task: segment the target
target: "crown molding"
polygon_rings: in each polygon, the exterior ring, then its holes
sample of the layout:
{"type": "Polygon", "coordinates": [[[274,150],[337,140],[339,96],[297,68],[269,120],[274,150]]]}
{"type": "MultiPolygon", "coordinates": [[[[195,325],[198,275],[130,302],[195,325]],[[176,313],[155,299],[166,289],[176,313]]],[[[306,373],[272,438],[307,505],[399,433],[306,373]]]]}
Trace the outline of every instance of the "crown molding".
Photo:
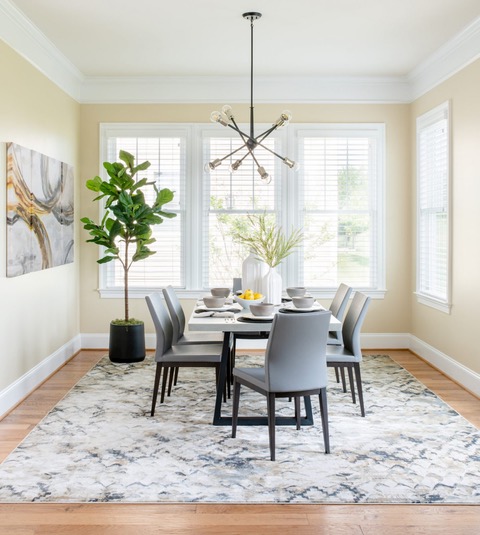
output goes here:
{"type": "Polygon", "coordinates": [[[28,61],[38,70],[75,100],[79,100],[84,79],[82,74],[45,36],[19,9],[8,0],[0,0],[0,38],[14,50],[28,61]]]}
{"type": "MultiPolygon", "coordinates": [[[[245,77],[224,77],[187,76],[183,77],[89,77],[84,80],[80,103],[212,103],[226,101],[241,103],[249,102],[249,79],[245,77]]],[[[410,90],[404,78],[393,78],[344,77],[340,78],[320,77],[265,77],[257,76],[255,80],[255,103],[290,103],[375,102],[391,103],[408,102],[410,97],[410,90]]]]}
{"type": "Polygon", "coordinates": [[[440,48],[433,54],[409,73],[407,77],[411,90],[412,100],[415,100],[452,76],[480,57],[480,17],[479,17],[453,38],[440,48]]]}
{"type": "MultiPolygon", "coordinates": [[[[85,77],[24,15],[10,0],[0,0],[0,38],[70,96],[80,103],[208,103],[229,101],[242,103],[247,101],[248,78],[244,77],[168,76],[164,77],[85,77]]],[[[410,103],[480,57],[480,18],[478,18],[407,75],[395,77],[323,77],[319,76],[289,77],[256,77],[256,103],[410,103]]]]}

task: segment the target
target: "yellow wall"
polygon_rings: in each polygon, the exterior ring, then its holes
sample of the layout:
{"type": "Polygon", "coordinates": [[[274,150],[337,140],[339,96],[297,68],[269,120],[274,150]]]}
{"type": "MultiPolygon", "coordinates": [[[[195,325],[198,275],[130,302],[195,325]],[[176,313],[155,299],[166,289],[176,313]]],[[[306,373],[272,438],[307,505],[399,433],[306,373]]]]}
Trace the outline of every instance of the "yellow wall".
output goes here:
{"type": "MultiPolygon", "coordinates": [[[[452,172],[452,245],[453,260],[452,269],[452,308],[450,314],[445,314],[417,302],[412,294],[412,314],[410,330],[415,336],[480,374],[480,362],[477,342],[480,295],[480,278],[479,274],[480,254],[480,242],[477,233],[480,228],[480,175],[479,166],[480,142],[480,61],[476,61],[413,103],[411,107],[412,127],[411,137],[412,153],[415,154],[415,118],[449,99],[451,106],[452,172]]],[[[411,197],[415,198],[415,169],[412,164],[411,197]]],[[[412,255],[415,255],[415,235],[412,233],[412,255]]],[[[412,273],[416,268],[412,263],[412,273]]]]}
{"type": "MultiPolygon", "coordinates": [[[[13,278],[6,278],[6,221],[4,212],[0,222],[1,245],[0,250],[0,391],[15,381],[79,334],[78,272],[78,228],[76,235],[75,263],[13,278]]],[[[7,142],[14,142],[75,166],[75,178],[79,175],[78,141],[79,137],[79,104],[65,94],[0,40],[0,183],[0,205],[3,211],[6,204],[6,167],[5,154],[7,142]]],[[[78,203],[78,186],[75,199],[78,203]]]]}
{"type": "MultiPolygon", "coordinates": [[[[387,292],[385,300],[373,300],[364,328],[364,332],[387,333],[407,333],[410,328],[410,313],[411,279],[408,267],[411,261],[411,251],[409,237],[411,230],[410,167],[410,118],[408,105],[292,105],[288,104],[256,105],[256,121],[268,123],[285,108],[291,109],[295,123],[322,122],[346,123],[361,122],[386,123],[386,282],[387,292]]],[[[83,105],[81,111],[82,183],[99,173],[99,123],[121,122],[208,122],[211,110],[221,108],[221,103],[204,105],[83,105]]],[[[122,302],[118,299],[100,299],[97,291],[98,285],[97,248],[84,242],[88,236],[82,229],[80,246],[81,268],[81,333],[107,333],[110,319],[122,316],[122,302]]],[[[98,219],[98,205],[90,201],[94,198],[93,193],[82,187],[80,195],[82,215],[98,219]]],[[[146,332],[154,332],[144,299],[132,300],[131,315],[146,320],[146,332]]],[[[245,114],[238,117],[239,122],[248,121],[248,104],[237,104],[234,111],[245,114]]],[[[193,304],[184,303],[189,309],[193,304]]]]}

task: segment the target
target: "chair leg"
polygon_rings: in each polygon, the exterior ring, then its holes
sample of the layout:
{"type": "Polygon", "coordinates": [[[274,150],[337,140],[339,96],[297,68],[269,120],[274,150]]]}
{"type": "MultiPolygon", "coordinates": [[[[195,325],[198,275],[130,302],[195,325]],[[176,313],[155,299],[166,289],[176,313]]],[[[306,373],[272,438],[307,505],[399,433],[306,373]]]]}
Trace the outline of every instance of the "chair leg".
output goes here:
{"type": "Polygon", "coordinates": [[[270,453],[271,461],[275,461],[275,393],[267,393],[267,407],[268,419],[269,439],[270,453]]]}
{"type": "Polygon", "coordinates": [[[299,430],[301,429],[301,421],[300,402],[300,397],[296,395],[294,399],[295,407],[295,408],[296,429],[299,430]]]}
{"type": "Polygon", "coordinates": [[[352,401],[355,405],[356,403],[355,388],[354,384],[353,375],[353,371],[351,366],[348,366],[347,368],[348,372],[350,388],[351,388],[352,401]]]}
{"type": "Polygon", "coordinates": [[[361,411],[361,416],[365,418],[365,412],[363,394],[362,382],[361,378],[360,365],[359,363],[355,363],[354,366],[356,381],[357,385],[359,402],[361,411]]]}
{"type": "Polygon", "coordinates": [[[179,367],[177,367],[175,368],[174,377],[174,386],[178,385],[177,384],[179,371],[179,367]]]}
{"type": "Polygon", "coordinates": [[[334,367],[336,382],[338,383],[340,382],[339,371],[338,365],[334,367]]]}
{"type": "Polygon", "coordinates": [[[159,363],[157,363],[156,368],[156,370],[154,382],[154,386],[152,399],[151,416],[153,417],[154,415],[156,404],[158,392],[160,378],[162,369],[162,365],[159,363]]]}
{"type": "Polygon", "coordinates": [[[236,337],[234,333],[233,335],[232,346],[230,352],[230,360],[229,358],[230,367],[229,367],[231,372],[230,375],[230,381],[232,385],[234,380],[233,375],[233,368],[235,367],[236,349],[236,337]]]}
{"type": "Polygon", "coordinates": [[[320,391],[319,397],[322,426],[325,449],[325,453],[328,454],[330,453],[329,428],[328,419],[328,410],[327,401],[326,388],[322,388],[320,391]]]}
{"type": "Polygon", "coordinates": [[[342,367],[341,365],[340,370],[341,375],[343,392],[346,393],[347,391],[346,385],[345,370],[343,366],[342,367]]]}
{"type": "Polygon", "coordinates": [[[167,396],[170,397],[174,381],[175,371],[179,368],[166,368],[169,370],[169,374],[168,389],[167,396]]]}
{"type": "Polygon", "coordinates": [[[234,380],[233,387],[233,396],[232,419],[232,438],[236,438],[236,433],[238,421],[239,406],[240,394],[241,383],[234,380]]]}
{"type": "Polygon", "coordinates": [[[167,380],[169,372],[170,367],[164,367],[163,377],[162,382],[162,387],[161,394],[160,403],[164,403],[165,393],[167,384],[167,380]]]}

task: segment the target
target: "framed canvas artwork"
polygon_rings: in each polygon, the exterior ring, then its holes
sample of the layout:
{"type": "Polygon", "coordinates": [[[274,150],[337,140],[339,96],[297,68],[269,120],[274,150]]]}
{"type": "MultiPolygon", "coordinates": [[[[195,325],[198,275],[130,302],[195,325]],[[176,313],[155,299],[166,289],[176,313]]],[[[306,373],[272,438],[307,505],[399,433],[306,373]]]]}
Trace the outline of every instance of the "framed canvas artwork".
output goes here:
{"type": "Polygon", "coordinates": [[[7,277],[13,277],[66,264],[73,262],[74,248],[74,181],[73,166],[14,143],[7,143],[7,277]]]}

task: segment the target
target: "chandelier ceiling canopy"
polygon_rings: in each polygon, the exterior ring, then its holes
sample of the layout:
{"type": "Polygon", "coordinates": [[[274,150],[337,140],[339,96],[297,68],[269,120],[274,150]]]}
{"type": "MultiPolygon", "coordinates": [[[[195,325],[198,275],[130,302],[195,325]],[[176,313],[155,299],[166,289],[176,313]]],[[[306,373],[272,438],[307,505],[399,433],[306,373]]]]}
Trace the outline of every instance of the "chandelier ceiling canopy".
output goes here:
{"type": "Polygon", "coordinates": [[[242,131],[237,124],[231,106],[227,105],[223,106],[222,111],[213,111],[210,117],[212,122],[217,122],[236,131],[243,141],[242,145],[225,156],[221,158],[214,159],[205,165],[205,171],[209,172],[214,170],[233,155],[236,155],[237,159],[230,165],[230,171],[233,172],[237,171],[247,156],[251,156],[256,166],[262,181],[267,184],[271,182],[271,178],[264,168],[259,162],[256,157],[255,150],[260,147],[271,153],[282,161],[285,165],[294,170],[298,170],[298,164],[286,157],[282,156],[274,151],[263,143],[266,138],[276,130],[288,124],[291,119],[291,113],[288,111],[283,111],[275,123],[269,128],[255,137],[254,118],[253,87],[253,51],[254,21],[260,18],[262,14],[258,12],[248,12],[243,14],[244,19],[250,20],[250,122],[248,134],[242,131]]]}

